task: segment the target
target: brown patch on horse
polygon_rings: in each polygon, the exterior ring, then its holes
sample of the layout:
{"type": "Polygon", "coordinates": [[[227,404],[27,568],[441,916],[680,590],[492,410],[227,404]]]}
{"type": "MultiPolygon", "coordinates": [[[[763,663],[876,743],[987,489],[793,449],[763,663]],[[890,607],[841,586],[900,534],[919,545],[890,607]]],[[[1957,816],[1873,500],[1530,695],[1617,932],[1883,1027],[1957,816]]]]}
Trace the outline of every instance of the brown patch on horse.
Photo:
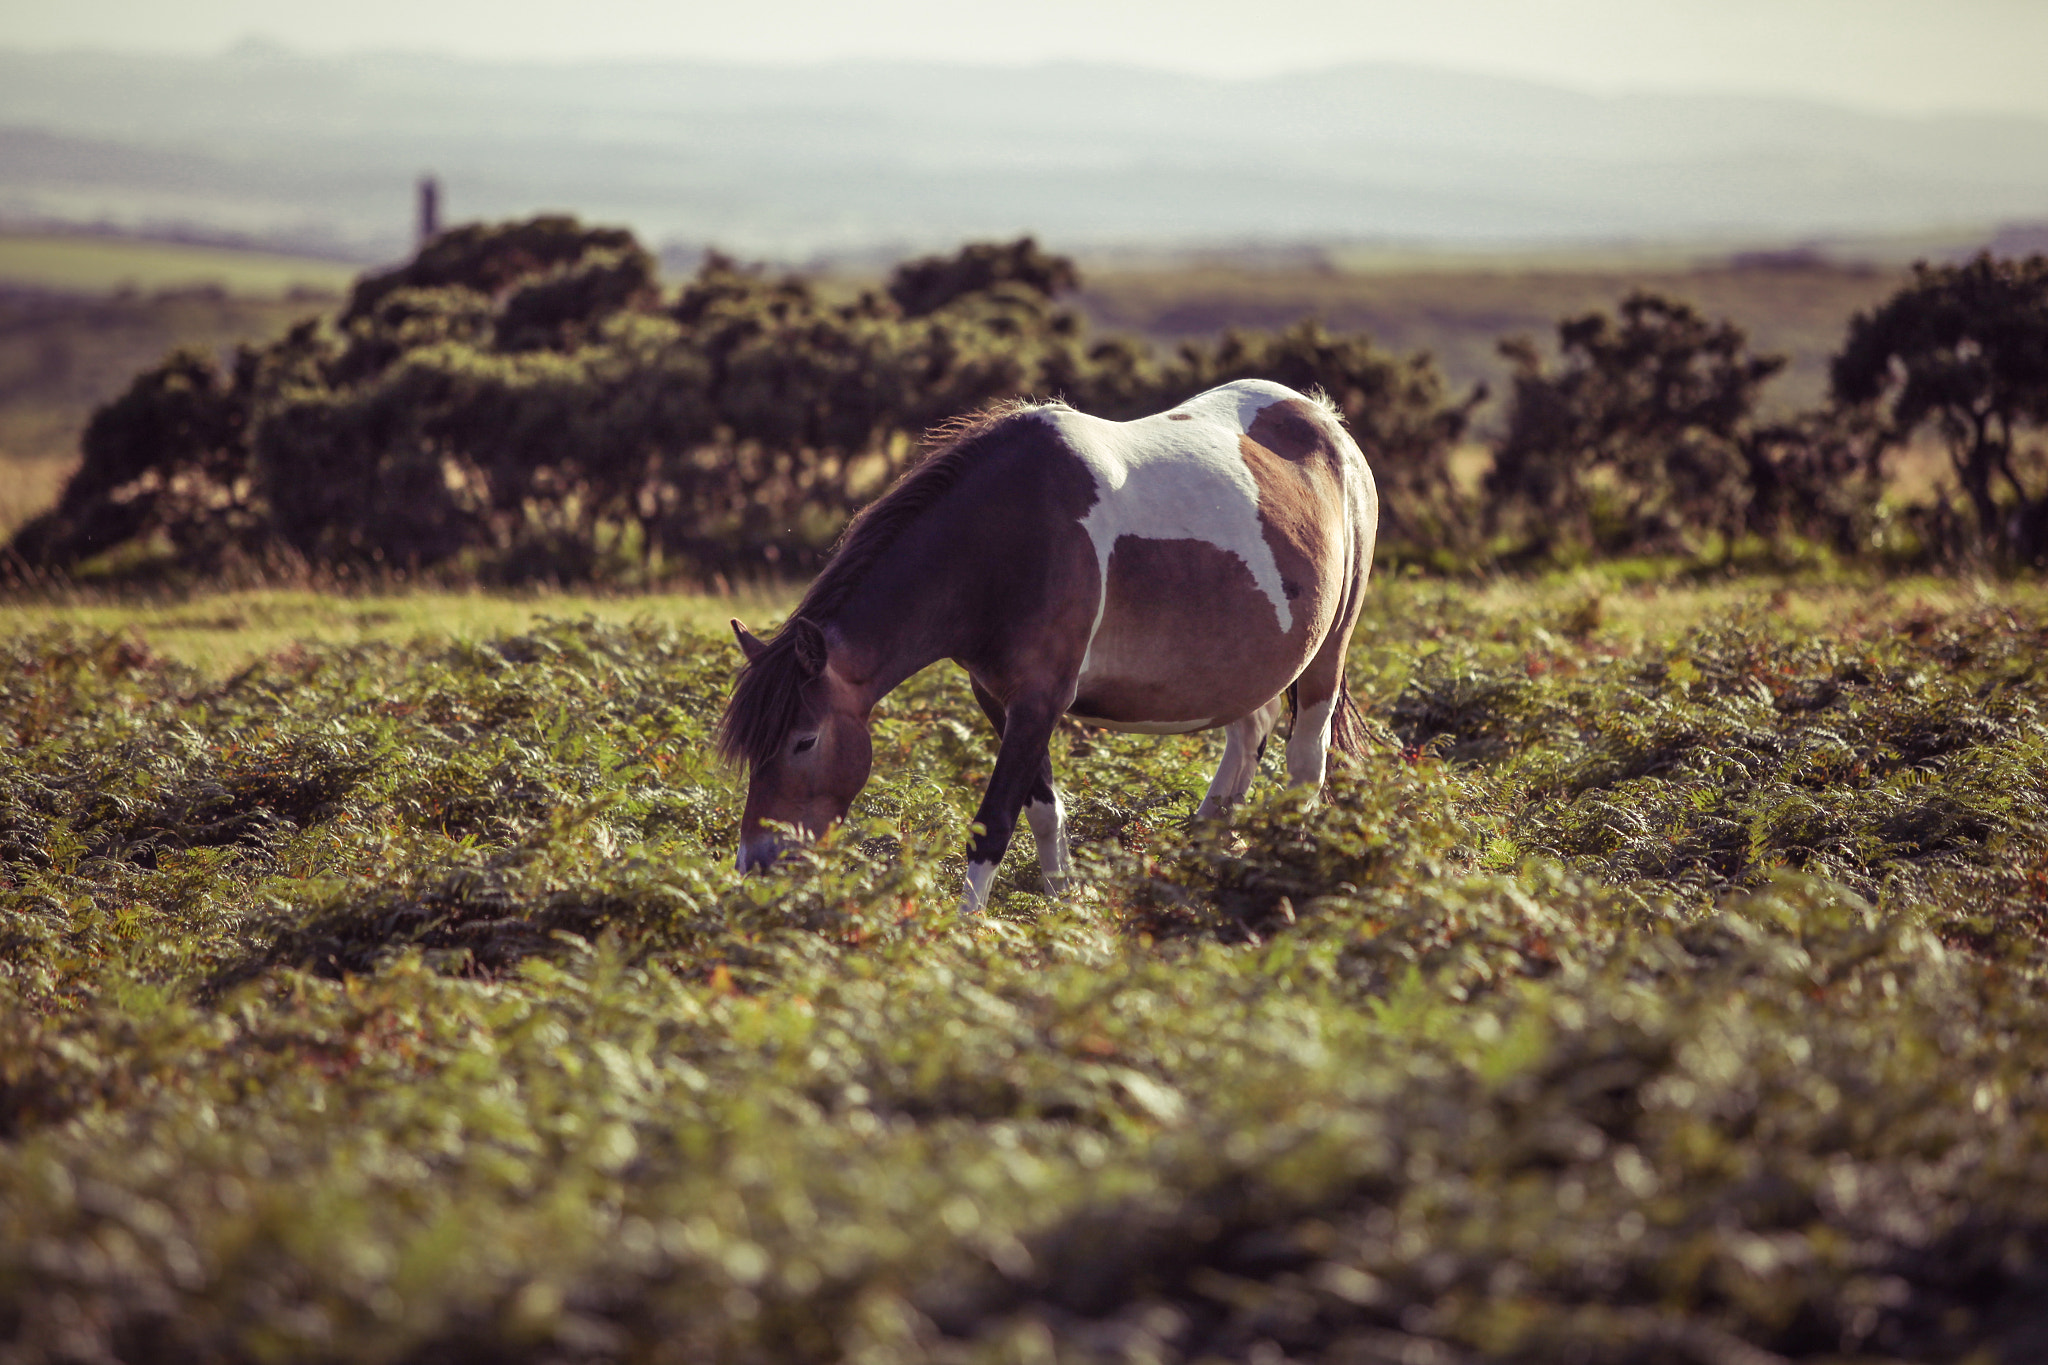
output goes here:
{"type": "Polygon", "coordinates": [[[1318,430],[1312,439],[1302,439],[1290,425],[1266,426],[1267,436],[1284,441],[1287,452],[1275,451],[1249,434],[1240,438],[1240,452],[1259,490],[1259,517],[1265,541],[1273,553],[1294,618],[1294,634],[1320,638],[1336,612],[1346,579],[1332,558],[1341,553],[1341,537],[1333,534],[1342,524],[1342,481],[1337,450],[1318,430]]]}
{"type": "MultiPolygon", "coordinates": [[[[1299,546],[1319,538],[1325,555],[1337,552],[1326,517],[1333,498],[1341,506],[1344,485],[1343,452],[1332,426],[1341,419],[1328,401],[1312,397],[1306,400],[1283,400],[1262,410],[1239,445],[1260,489],[1261,518],[1268,542],[1282,563],[1283,581],[1290,584],[1296,580],[1285,566],[1284,546],[1299,546]]],[[[1349,694],[1339,642],[1334,665],[1334,701],[1330,746],[1349,760],[1363,759],[1369,743],[1363,720],[1349,694]]],[[[1342,595],[1351,575],[1311,577],[1310,582],[1335,585],[1335,596],[1317,606],[1335,615],[1345,610],[1342,595]]],[[[1300,686],[1316,687],[1328,657],[1318,657],[1290,691],[1290,706],[1300,686]]],[[[1348,627],[1332,619],[1326,628],[1348,631],[1348,627]]],[[[1332,680],[1323,676],[1320,685],[1329,688],[1332,680]]]]}
{"type": "Polygon", "coordinates": [[[1301,400],[1287,399],[1268,405],[1257,414],[1246,436],[1260,446],[1288,461],[1298,461],[1317,456],[1335,457],[1336,448],[1325,427],[1328,418],[1318,406],[1301,400]]]}
{"type": "Polygon", "coordinates": [[[1307,653],[1281,629],[1270,600],[1240,556],[1202,540],[1124,537],[1115,542],[1108,564],[1107,598],[1091,649],[1087,676],[1070,709],[1080,715],[1114,724],[1212,724],[1232,720],[1271,699],[1276,671],[1283,680],[1307,653]],[[1215,627],[1219,619],[1241,623],[1223,632],[1215,627]]]}

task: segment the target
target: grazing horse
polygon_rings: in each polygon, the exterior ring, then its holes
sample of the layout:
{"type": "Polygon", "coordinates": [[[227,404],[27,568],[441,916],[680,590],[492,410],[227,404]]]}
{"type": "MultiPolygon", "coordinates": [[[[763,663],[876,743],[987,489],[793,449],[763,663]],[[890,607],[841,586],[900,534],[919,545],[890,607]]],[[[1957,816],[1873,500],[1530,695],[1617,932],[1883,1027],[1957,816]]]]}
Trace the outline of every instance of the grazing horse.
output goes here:
{"type": "Polygon", "coordinates": [[[939,447],[858,518],[779,634],[765,642],[732,621],[747,661],[721,722],[720,751],[751,769],[737,862],[744,872],[773,862],[780,840],[763,822],[783,822],[813,837],[844,816],[871,772],[871,708],[902,681],[941,658],[960,663],[1001,744],[970,841],[963,910],[980,911],[1021,810],[1029,817],[1048,884],[1063,888],[1070,872],[1062,806],[1047,747],[1061,715],[1116,730],[1177,734],[1225,726],[1225,753],[1198,813],[1218,816],[1242,798],[1287,700],[1297,712],[1285,757],[1292,782],[1321,787],[1328,747],[1358,755],[1362,737],[1344,686],[1345,651],[1359,614],[1375,543],[1379,500],[1369,467],[1329,401],[1249,379],[1217,387],[1161,414],[1118,424],[1054,403],[997,410],[941,430],[939,447]]]}

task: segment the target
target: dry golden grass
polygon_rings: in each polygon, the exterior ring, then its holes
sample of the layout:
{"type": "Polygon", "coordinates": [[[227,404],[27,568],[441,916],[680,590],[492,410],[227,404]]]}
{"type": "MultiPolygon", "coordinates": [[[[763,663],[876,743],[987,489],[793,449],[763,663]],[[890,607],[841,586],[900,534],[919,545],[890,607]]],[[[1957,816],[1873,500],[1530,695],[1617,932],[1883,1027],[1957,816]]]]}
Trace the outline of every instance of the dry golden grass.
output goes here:
{"type": "Polygon", "coordinates": [[[43,454],[20,456],[0,450],[0,543],[33,517],[53,505],[77,463],[76,456],[43,454]]]}

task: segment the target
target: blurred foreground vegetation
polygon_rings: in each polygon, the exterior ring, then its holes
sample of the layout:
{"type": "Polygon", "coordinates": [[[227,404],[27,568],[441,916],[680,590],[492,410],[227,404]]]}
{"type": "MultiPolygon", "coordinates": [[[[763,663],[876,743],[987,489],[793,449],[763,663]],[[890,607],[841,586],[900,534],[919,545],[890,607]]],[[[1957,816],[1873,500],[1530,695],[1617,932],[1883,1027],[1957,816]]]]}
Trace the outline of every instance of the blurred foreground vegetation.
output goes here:
{"type": "Polygon", "coordinates": [[[1371,459],[1383,491],[1382,559],[1446,573],[1553,567],[1640,554],[1705,569],[1863,564],[2012,572],[2048,565],[2048,263],[2039,259],[1921,268],[1879,304],[1842,320],[1825,402],[1795,410],[1768,398],[1788,358],[1754,349],[1741,326],[1647,290],[1557,322],[1554,343],[1507,335],[1497,345],[1512,367],[1492,448],[1471,457],[1483,389],[1453,386],[1428,353],[1392,354],[1363,332],[1334,331],[1311,315],[1269,330],[1235,328],[1164,351],[1137,336],[1091,333],[1073,302],[1082,283],[1074,264],[1026,239],[906,262],[857,295],[712,256],[672,295],[630,233],[552,217],[446,231],[404,266],[359,279],[339,316],[310,318],[223,366],[202,350],[177,350],[95,413],[82,438],[82,463],[54,507],[15,531],[0,564],[18,584],[429,579],[486,585],[761,581],[810,573],[851,516],[916,459],[923,432],[994,401],[1053,396],[1118,420],[1158,411],[1218,382],[1254,376],[1331,394],[1371,459]],[[1907,450],[1938,451],[1939,478],[1900,479],[1907,450]]]}
{"type": "Polygon", "coordinates": [[[308,642],[208,672],[165,659],[137,632],[43,624],[0,640],[0,1342],[12,1360],[1197,1360],[1514,1361],[2033,1360],[2048,1340],[2048,949],[2048,596],[2018,585],[1628,587],[1611,571],[1541,585],[1396,579],[1376,587],[1351,666],[1379,744],[1310,810],[1267,775],[1233,830],[1187,825],[1218,749],[1213,735],[1149,739],[1070,729],[1054,743],[1089,890],[1048,900],[1022,832],[982,923],[956,920],[957,847],[992,750],[955,671],[934,669],[888,699],[877,725],[877,775],[848,829],[783,872],[742,882],[730,867],[738,790],[707,742],[736,660],[729,640],[656,621],[551,620],[513,633],[308,642]]]}

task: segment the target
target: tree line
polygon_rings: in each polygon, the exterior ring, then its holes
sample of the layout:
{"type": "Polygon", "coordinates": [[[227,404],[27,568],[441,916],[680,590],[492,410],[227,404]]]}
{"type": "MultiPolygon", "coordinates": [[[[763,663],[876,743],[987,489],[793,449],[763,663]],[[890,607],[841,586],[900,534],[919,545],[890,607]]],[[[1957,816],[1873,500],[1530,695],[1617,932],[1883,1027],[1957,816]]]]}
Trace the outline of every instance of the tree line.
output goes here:
{"type": "Polygon", "coordinates": [[[491,580],[619,581],[810,572],[850,517],[917,457],[921,432],[998,399],[1054,396],[1111,419],[1153,413],[1214,384],[1253,376],[1328,392],[1341,408],[1382,482],[1384,556],[1446,571],[1540,565],[1615,554],[1731,555],[1737,547],[1827,546],[1834,554],[2024,568],[2048,563],[2048,259],[1923,266],[1891,300],[1850,320],[1824,406],[1788,420],[1765,421],[1758,399],[1784,358],[1752,351],[1741,328],[1654,293],[1560,322],[1550,355],[1525,338],[1501,343],[1513,367],[1504,420],[1484,475],[1460,477],[1453,464],[1484,391],[1456,392],[1426,354],[1398,356],[1309,319],[1276,331],[1236,330],[1164,353],[1130,336],[1093,336],[1063,299],[1080,283],[1074,263],[1025,238],[902,263],[878,289],[834,299],[808,278],[747,267],[714,252],[675,295],[661,290],[652,256],[627,232],[550,216],[443,232],[403,266],[360,279],[339,316],[309,319],[222,365],[198,350],[175,351],[94,415],[82,439],[82,464],[54,509],[19,530],[3,556],[15,575],[219,573],[287,563],[373,573],[424,572],[491,580]],[[1954,486],[1907,505],[1888,495],[1890,464],[1904,444],[1928,434],[1947,449],[1954,486]]]}

